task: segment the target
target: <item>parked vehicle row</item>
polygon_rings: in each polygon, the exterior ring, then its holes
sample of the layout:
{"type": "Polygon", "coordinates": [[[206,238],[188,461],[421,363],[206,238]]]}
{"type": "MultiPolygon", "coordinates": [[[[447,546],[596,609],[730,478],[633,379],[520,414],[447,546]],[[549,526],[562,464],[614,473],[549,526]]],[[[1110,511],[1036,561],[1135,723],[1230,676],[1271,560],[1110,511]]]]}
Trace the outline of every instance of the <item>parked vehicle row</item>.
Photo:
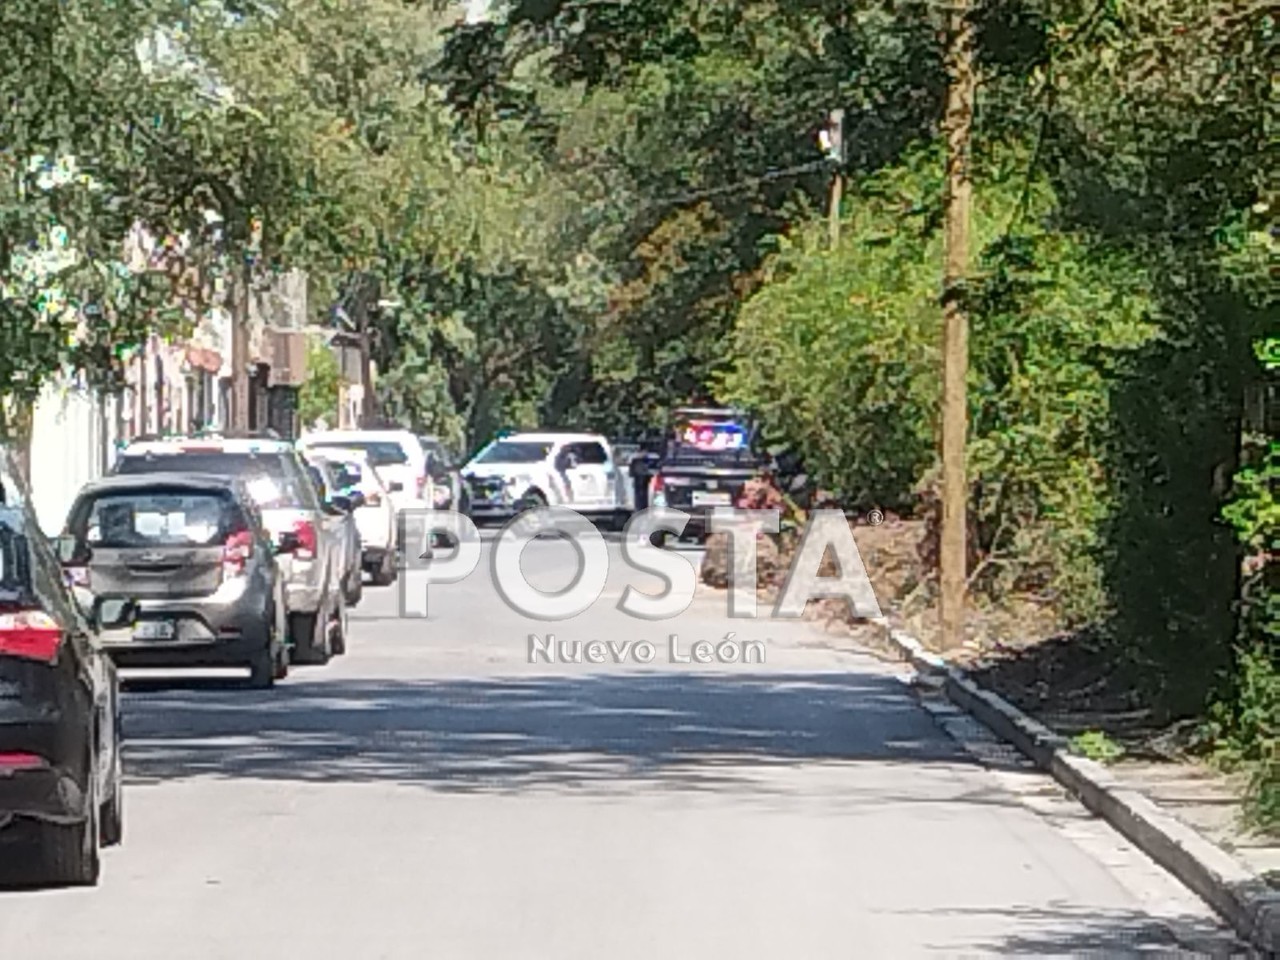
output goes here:
{"type": "Polygon", "coordinates": [[[119,669],[247,667],[250,686],[269,689],[296,663],[322,664],[347,649],[347,610],[363,600],[365,572],[375,585],[388,585],[397,578],[397,507],[453,505],[459,497],[444,451],[408,431],[346,431],[308,437],[295,444],[272,436],[201,435],[138,440],[121,451],[111,475],[81,488],[58,537],[47,538],[38,523],[27,491],[8,452],[0,448],[0,859],[5,879],[44,884],[95,884],[100,874],[100,847],[121,842],[124,828],[119,669]]]}

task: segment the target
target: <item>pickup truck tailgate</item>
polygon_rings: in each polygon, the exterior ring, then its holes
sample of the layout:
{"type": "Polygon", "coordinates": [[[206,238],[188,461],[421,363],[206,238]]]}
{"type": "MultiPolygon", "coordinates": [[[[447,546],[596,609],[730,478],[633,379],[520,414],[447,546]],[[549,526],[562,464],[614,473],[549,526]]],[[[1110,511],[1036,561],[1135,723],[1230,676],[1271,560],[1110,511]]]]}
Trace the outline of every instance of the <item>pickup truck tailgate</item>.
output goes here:
{"type": "Polygon", "coordinates": [[[719,507],[730,507],[736,503],[744,485],[758,474],[756,470],[749,469],[684,468],[665,467],[660,472],[663,493],[669,507],[689,512],[709,511],[719,507]]]}

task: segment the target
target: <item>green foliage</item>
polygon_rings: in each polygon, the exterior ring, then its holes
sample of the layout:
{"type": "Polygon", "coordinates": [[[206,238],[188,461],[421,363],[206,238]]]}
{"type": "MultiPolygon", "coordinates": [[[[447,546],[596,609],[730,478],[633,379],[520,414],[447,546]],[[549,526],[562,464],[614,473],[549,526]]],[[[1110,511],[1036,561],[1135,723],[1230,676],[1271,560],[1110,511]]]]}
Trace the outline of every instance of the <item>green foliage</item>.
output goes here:
{"type": "MultiPolygon", "coordinates": [[[[968,294],[972,324],[971,433],[970,454],[979,563],[976,585],[995,596],[1034,592],[1052,598],[1068,618],[1083,620],[1106,613],[1107,599],[1101,580],[1101,528],[1113,505],[1108,475],[1113,390],[1132,353],[1157,333],[1149,279],[1132,257],[1062,229],[1006,228],[1024,199],[1025,151],[989,150],[979,179],[976,235],[982,254],[968,294]]],[[[794,444],[822,485],[860,506],[910,507],[933,466],[941,317],[936,285],[942,245],[936,217],[941,163],[930,148],[853,189],[839,249],[830,252],[817,225],[786,241],[770,266],[770,282],[741,310],[735,335],[736,364],[723,378],[727,397],[758,410],[771,431],[794,444]]],[[[1053,214],[1052,196],[1040,183],[1032,192],[1029,219],[1044,223],[1053,214]]]]}
{"type": "Polygon", "coordinates": [[[193,108],[190,83],[152,83],[135,52],[135,45],[172,7],[163,0],[121,6],[71,0],[14,0],[0,7],[0,139],[0,379],[7,399],[19,411],[33,401],[48,378],[66,370],[84,372],[98,385],[112,382],[120,347],[136,343],[151,329],[172,329],[178,319],[168,281],[142,265],[126,263],[125,240],[135,223],[161,226],[181,221],[185,200],[183,186],[165,177],[149,147],[147,128],[164,103],[174,112],[193,108]]]}
{"type": "Polygon", "coordinates": [[[323,420],[333,427],[337,426],[340,397],[340,370],[334,351],[322,338],[314,337],[308,341],[306,354],[307,378],[299,391],[298,412],[303,425],[309,427],[318,420],[323,420]]]}
{"type": "Polygon", "coordinates": [[[1234,688],[1231,696],[1216,703],[1210,713],[1209,734],[1216,744],[1215,758],[1226,770],[1241,771],[1247,779],[1245,811],[1248,822],[1264,831],[1280,832],[1280,671],[1274,646],[1243,647],[1238,656],[1234,688]]]}
{"type": "Polygon", "coordinates": [[[1070,745],[1075,752],[1091,760],[1106,764],[1115,762],[1124,757],[1125,751],[1123,747],[1102,731],[1084,731],[1072,739],[1070,745]]]}
{"type": "Polygon", "coordinates": [[[1280,441],[1255,438],[1247,450],[1244,467],[1236,474],[1233,498],[1222,511],[1245,551],[1240,598],[1239,629],[1235,668],[1229,688],[1212,708],[1210,733],[1217,742],[1216,756],[1227,768],[1244,770],[1248,781],[1247,811],[1252,822],[1265,830],[1280,831],[1280,499],[1280,441]]]}

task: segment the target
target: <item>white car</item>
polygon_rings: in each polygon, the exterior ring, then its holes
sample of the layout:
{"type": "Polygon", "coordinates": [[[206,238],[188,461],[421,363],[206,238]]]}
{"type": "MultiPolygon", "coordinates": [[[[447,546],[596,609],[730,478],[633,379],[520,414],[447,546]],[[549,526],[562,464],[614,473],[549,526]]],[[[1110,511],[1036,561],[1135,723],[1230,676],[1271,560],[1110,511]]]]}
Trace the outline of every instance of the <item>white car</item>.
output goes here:
{"type": "Polygon", "coordinates": [[[367,453],[359,448],[317,448],[317,456],[337,466],[347,482],[345,486],[362,494],[363,502],[354,512],[362,547],[362,566],[375,586],[391,585],[396,578],[396,512],[382,476],[370,462],[367,453]]]}
{"type": "Polygon", "coordinates": [[[379,471],[386,483],[396,509],[423,508],[429,505],[428,488],[430,481],[426,455],[416,435],[407,430],[333,430],[305,434],[297,443],[301,451],[319,451],[327,448],[356,449],[364,451],[372,465],[379,471]]]}
{"type": "Polygon", "coordinates": [[[470,487],[471,515],[477,523],[488,520],[505,520],[524,510],[546,505],[567,507],[589,518],[619,522],[625,517],[628,501],[624,475],[616,463],[609,442],[601,435],[586,433],[529,432],[502,436],[488,444],[462,469],[463,476],[470,487]]]}

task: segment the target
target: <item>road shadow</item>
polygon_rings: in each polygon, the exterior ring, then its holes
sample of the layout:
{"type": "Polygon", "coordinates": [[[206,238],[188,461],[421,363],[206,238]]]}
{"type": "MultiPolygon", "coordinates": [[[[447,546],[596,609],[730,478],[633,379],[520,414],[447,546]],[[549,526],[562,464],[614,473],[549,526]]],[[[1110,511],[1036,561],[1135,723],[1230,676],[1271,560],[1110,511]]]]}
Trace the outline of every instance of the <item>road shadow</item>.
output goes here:
{"type": "Polygon", "coordinates": [[[1253,956],[1237,939],[1214,922],[1200,917],[1177,915],[1161,917],[1135,910],[1101,910],[1063,905],[1051,907],[965,908],[933,907],[915,912],[931,920],[946,919],[958,922],[981,921],[986,928],[995,917],[1001,928],[1011,931],[998,939],[933,945],[935,949],[957,956],[1009,956],[1047,958],[1106,958],[1110,960],[1156,956],[1168,958],[1202,958],[1206,960],[1234,960],[1253,956]]]}
{"type": "MultiPolygon", "coordinates": [[[[392,781],[450,791],[516,791],[541,787],[579,788],[649,780],[694,789],[713,789],[748,780],[772,766],[853,762],[972,765],[976,761],[942,733],[892,677],[840,674],[737,676],[635,672],[615,674],[474,680],[297,680],[265,692],[232,691],[216,687],[170,688],[126,697],[126,772],[133,783],[212,777],[332,783],[392,781]]],[[[994,802],[1004,796],[994,789],[990,796],[973,796],[973,802],[994,802]]]]}

